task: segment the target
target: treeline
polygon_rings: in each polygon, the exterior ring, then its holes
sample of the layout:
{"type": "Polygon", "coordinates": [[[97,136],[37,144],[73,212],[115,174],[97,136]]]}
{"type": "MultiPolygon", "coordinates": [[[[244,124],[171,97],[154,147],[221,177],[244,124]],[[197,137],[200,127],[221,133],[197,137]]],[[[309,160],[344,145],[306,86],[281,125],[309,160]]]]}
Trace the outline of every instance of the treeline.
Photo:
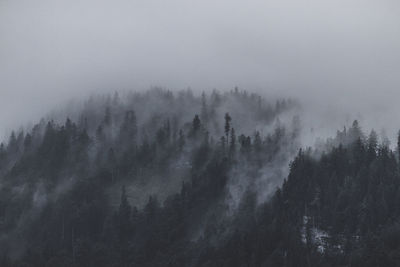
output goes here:
{"type": "Polygon", "coordinates": [[[356,120],[348,130],[338,131],[336,138],[328,142],[328,151],[316,158],[311,150],[301,151],[292,163],[287,181],[285,181],[279,194],[289,221],[295,222],[303,236],[303,241],[306,245],[310,254],[316,251],[323,251],[322,256],[328,262],[327,266],[399,266],[400,262],[399,254],[400,248],[400,183],[398,147],[394,150],[390,149],[388,140],[384,137],[380,144],[377,135],[373,129],[367,138],[361,130],[356,120]],[[324,235],[323,240],[319,239],[318,235],[324,235]]]}
{"type": "Polygon", "coordinates": [[[234,266],[400,266],[400,177],[399,148],[391,149],[387,138],[381,138],[373,131],[367,136],[356,121],[316,148],[299,149],[300,119],[295,115],[289,122],[280,120],[279,116],[290,117],[295,114],[297,103],[280,100],[273,105],[258,96],[236,90],[222,95],[216,91],[209,95],[195,96],[188,90],[176,94],[163,90],[153,90],[145,93],[94,97],[87,101],[81,110],[63,123],[43,120],[30,131],[11,134],[10,141],[0,147],[0,266],[234,266]]]}
{"type": "Polygon", "coordinates": [[[215,249],[237,235],[235,228],[246,230],[252,219],[248,218],[267,197],[261,192],[282,182],[280,173],[269,176],[267,187],[259,177],[273,165],[276,170],[284,167],[298,148],[297,138],[300,131],[299,118],[289,122],[279,121],[278,116],[292,112],[298,105],[293,101],[279,100],[272,104],[259,96],[236,89],[224,95],[214,90],[210,95],[194,96],[189,90],[175,94],[165,90],[156,89],[143,93],[129,93],[122,96],[95,96],[87,101],[80,112],[71,111],[71,118],[60,124],[58,119],[47,121],[43,120],[27,132],[12,133],[8,143],[0,145],[0,238],[1,266],[205,266],[219,263],[215,249]],[[159,187],[159,192],[145,190],[159,187]]]}
{"type": "Polygon", "coordinates": [[[236,90],[222,95],[216,91],[209,95],[195,96],[188,90],[176,94],[163,90],[153,90],[143,93],[130,93],[124,96],[96,96],[86,102],[80,112],[71,112],[71,118],[60,124],[57,120],[42,121],[27,132],[12,133],[8,143],[0,146],[0,266],[252,266],[400,266],[400,180],[399,145],[393,150],[386,138],[381,138],[373,131],[367,136],[356,121],[316,148],[299,149],[300,119],[296,116],[288,122],[278,120],[295,114],[297,103],[280,100],[273,105],[258,96],[236,90]]]}

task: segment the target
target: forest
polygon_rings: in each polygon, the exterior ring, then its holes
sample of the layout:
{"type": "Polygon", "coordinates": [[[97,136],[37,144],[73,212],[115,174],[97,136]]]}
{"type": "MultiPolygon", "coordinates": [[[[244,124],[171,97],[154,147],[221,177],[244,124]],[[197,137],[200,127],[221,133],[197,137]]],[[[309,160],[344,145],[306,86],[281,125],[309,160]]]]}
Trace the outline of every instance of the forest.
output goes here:
{"type": "Polygon", "coordinates": [[[94,95],[85,101],[42,120],[30,128],[11,132],[9,139],[0,145],[0,266],[150,266],[237,267],[280,266],[400,266],[400,137],[396,148],[385,138],[380,138],[376,132],[365,133],[357,120],[338,131],[335,135],[312,147],[303,147],[301,137],[304,133],[301,117],[301,106],[296,100],[268,98],[236,88],[228,92],[214,91],[195,95],[190,89],[174,92],[157,87],[147,91],[94,95]]]}

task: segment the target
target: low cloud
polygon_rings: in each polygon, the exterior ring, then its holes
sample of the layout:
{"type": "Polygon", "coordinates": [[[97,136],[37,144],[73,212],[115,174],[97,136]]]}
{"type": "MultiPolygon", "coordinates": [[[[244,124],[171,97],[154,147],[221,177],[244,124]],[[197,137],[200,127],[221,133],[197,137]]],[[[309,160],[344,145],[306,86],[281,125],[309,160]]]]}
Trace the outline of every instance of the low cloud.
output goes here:
{"type": "Polygon", "coordinates": [[[400,116],[392,116],[398,113],[400,50],[400,3],[394,0],[372,1],[351,0],[325,1],[310,0],[232,1],[225,0],[215,1],[207,0],[195,3],[181,0],[163,1],[158,0],[142,1],[98,1],[2,0],[0,4],[0,124],[1,137],[9,133],[10,129],[38,118],[72,97],[80,98],[94,92],[121,89],[143,90],[155,85],[176,89],[190,87],[195,90],[230,89],[236,86],[268,95],[281,95],[299,98],[303,103],[313,129],[330,132],[353,118],[360,118],[364,127],[387,128],[388,137],[392,137],[400,124],[400,116]]]}

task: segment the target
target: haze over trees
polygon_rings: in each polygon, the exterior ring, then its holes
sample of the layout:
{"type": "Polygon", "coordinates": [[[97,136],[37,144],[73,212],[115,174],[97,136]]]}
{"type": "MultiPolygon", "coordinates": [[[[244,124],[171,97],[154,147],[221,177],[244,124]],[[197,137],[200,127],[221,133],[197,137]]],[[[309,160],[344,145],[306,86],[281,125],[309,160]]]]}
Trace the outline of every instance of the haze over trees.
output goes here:
{"type": "Polygon", "coordinates": [[[297,117],[298,103],[291,100],[270,100],[236,89],[225,94],[215,90],[209,94],[195,95],[189,90],[173,93],[167,90],[153,89],[148,92],[93,96],[84,103],[81,109],[70,111],[66,119],[43,120],[28,131],[12,132],[8,142],[0,145],[0,266],[255,266],[398,266],[400,243],[400,181],[398,148],[392,151],[387,140],[378,141],[379,137],[374,131],[366,135],[357,121],[315,148],[302,148],[299,139],[301,132],[301,118],[297,117]]]}

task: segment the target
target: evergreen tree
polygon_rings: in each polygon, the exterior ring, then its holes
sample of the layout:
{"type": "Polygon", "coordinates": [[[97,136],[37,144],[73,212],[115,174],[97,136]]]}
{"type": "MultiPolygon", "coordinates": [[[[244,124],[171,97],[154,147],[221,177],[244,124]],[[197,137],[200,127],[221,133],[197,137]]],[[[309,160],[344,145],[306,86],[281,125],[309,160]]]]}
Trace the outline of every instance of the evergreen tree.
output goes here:
{"type": "Polygon", "coordinates": [[[131,221],[131,207],[128,201],[127,195],[126,194],[126,190],[125,186],[122,186],[121,191],[121,199],[118,214],[119,237],[121,241],[125,241],[129,237],[130,233],[131,221]]]}
{"type": "Polygon", "coordinates": [[[203,92],[201,96],[201,120],[206,127],[208,124],[209,114],[207,104],[206,94],[203,92]]]}
{"type": "Polygon", "coordinates": [[[196,136],[199,132],[201,126],[201,122],[199,116],[196,114],[194,118],[192,123],[192,127],[193,135],[196,136]]]}
{"type": "Polygon", "coordinates": [[[231,118],[229,114],[227,112],[225,115],[225,128],[224,126],[225,132],[226,142],[230,141],[229,140],[229,134],[231,126],[230,124],[231,120],[231,118]]]}
{"type": "Polygon", "coordinates": [[[233,157],[236,149],[236,137],[234,128],[231,128],[230,137],[230,146],[229,148],[231,157],[233,157]]]}
{"type": "Polygon", "coordinates": [[[400,130],[398,131],[397,140],[397,146],[398,158],[400,162],[400,130]]]}

